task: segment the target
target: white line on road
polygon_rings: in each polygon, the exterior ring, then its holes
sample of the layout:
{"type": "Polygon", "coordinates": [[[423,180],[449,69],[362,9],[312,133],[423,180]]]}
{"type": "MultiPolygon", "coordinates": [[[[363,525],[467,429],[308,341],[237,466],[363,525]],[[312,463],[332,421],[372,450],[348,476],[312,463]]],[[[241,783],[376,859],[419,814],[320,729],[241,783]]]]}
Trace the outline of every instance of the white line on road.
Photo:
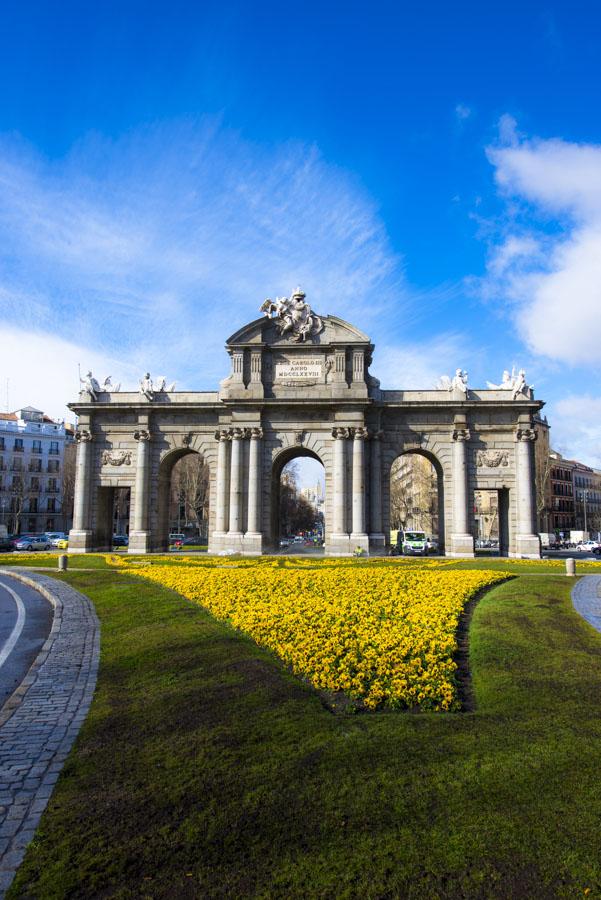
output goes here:
{"type": "Polygon", "coordinates": [[[3,582],[0,582],[0,585],[6,589],[11,595],[17,607],[17,620],[9,637],[0,651],[0,668],[5,663],[17,642],[20,636],[24,626],[26,617],[25,607],[21,599],[15,591],[3,582]]]}

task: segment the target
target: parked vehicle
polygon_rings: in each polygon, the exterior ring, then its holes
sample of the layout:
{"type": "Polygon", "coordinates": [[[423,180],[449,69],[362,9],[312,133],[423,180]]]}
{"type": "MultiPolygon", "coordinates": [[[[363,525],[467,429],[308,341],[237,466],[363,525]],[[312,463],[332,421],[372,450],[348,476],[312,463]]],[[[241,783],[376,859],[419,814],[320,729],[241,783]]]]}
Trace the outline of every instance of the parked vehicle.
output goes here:
{"type": "Polygon", "coordinates": [[[112,535],[112,547],[127,547],[129,543],[128,535],[112,535]]]}
{"type": "Polygon", "coordinates": [[[401,555],[427,555],[427,539],[424,531],[399,531],[397,537],[397,546],[401,555]]]}
{"type": "Polygon", "coordinates": [[[579,542],[575,549],[580,552],[593,552],[595,548],[599,547],[598,541],[588,540],[579,542]]]}
{"type": "Polygon", "coordinates": [[[68,549],[68,538],[63,538],[59,540],[58,540],[56,544],[56,548],[61,550],[68,549]]]}
{"type": "Polygon", "coordinates": [[[169,536],[169,544],[181,544],[186,539],[186,535],[182,533],[170,533],[169,536]]]}
{"type": "Polygon", "coordinates": [[[29,551],[40,550],[44,551],[49,549],[50,545],[45,535],[33,535],[35,536],[25,537],[16,542],[16,549],[29,551]]]}
{"type": "Polygon", "coordinates": [[[279,547],[283,549],[287,548],[291,545],[289,540],[284,538],[285,539],[281,539],[279,543],[279,547]]]}
{"type": "Polygon", "coordinates": [[[7,552],[14,552],[15,548],[13,541],[8,538],[0,538],[0,552],[4,553],[7,552]]]}
{"type": "Polygon", "coordinates": [[[68,537],[64,532],[45,532],[45,535],[49,542],[52,547],[57,547],[57,542],[68,537]]]}

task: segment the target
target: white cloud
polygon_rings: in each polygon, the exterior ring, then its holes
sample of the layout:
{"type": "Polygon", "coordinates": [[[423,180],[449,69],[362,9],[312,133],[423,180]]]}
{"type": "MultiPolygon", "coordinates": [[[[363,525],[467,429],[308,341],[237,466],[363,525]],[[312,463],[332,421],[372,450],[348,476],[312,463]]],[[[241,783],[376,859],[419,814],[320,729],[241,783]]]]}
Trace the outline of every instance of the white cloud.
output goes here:
{"type": "Polygon", "coordinates": [[[470,107],[462,103],[458,103],[455,108],[455,115],[458,121],[462,122],[468,119],[472,115],[472,111],[470,107]]]}
{"type": "Polygon", "coordinates": [[[2,411],[12,411],[30,405],[42,410],[54,418],[64,418],[68,421],[74,421],[74,414],[65,407],[65,403],[77,399],[79,387],[78,380],[78,364],[89,366],[97,378],[102,379],[110,374],[114,383],[124,380],[133,385],[136,374],[132,368],[110,357],[54,336],[13,327],[5,322],[0,322],[0,338],[2,349],[0,360],[0,400],[2,411]]]}
{"type": "MultiPolygon", "coordinates": [[[[36,157],[29,148],[6,141],[0,144],[0,318],[11,324],[65,338],[86,350],[85,365],[93,354],[125,359],[140,370],[148,366],[192,389],[213,388],[228,366],[222,343],[233,330],[256,316],[264,297],[287,293],[300,281],[315,309],[353,319],[376,336],[383,320],[389,329],[405,313],[405,286],[400,259],[392,251],[374,202],[351,175],[325,162],[314,147],[292,143],[275,148],[260,147],[220,128],[213,120],[197,124],[181,123],[143,129],[112,143],[95,136],[85,140],[64,159],[50,163],[36,157]]],[[[43,376],[32,359],[37,378],[43,376]]]]}
{"type": "Polygon", "coordinates": [[[514,124],[504,126],[505,137],[511,137],[512,145],[490,148],[489,157],[495,168],[496,181],[508,204],[500,238],[492,245],[484,291],[488,294],[511,301],[518,331],[534,353],[573,365],[601,364],[601,146],[568,143],[557,139],[529,141],[518,139],[514,124]]]}
{"type": "Polygon", "coordinates": [[[601,397],[580,394],[568,396],[555,403],[552,412],[552,428],[551,433],[552,445],[563,453],[596,468],[601,468],[601,397]]]}
{"type": "Polygon", "coordinates": [[[467,366],[466,360],[475,358],[473,352],[468,348],[465,336],[453,335],[441,335],[422,342],[388,344],[380,345],[377,349],[377,356],[370,370],[381,382],[382,389],[420,389],[424,390],[433,389],[441,375],[454,373],[455,368],[460,365],[467,366]]]}

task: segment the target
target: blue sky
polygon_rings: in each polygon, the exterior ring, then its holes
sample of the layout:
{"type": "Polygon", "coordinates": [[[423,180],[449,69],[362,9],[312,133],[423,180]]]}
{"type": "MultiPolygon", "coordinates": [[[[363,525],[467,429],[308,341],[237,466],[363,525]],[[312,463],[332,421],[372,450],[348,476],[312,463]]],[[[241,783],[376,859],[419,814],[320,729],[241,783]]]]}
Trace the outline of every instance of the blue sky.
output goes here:
{"type": "Polygon", "coordinates": [[[147,367],[188,389],[213,389],[228,368],[222,342],[239,325],[253,318],[264,297],[287,293],[300,282],[317,311],[346,317],[368,332],[377,345],[373,368],[385,387],[426,387],[461,364],[475,387],[499,380],[504,367],[523,364],[547,408],[555,447],[601,467],[601,53],[601,9],[597,3],[371,3],[28,3],[4,2],[0,52],[0,399],[12,409],[30,402],[60,416],[77,389],[77,362],[132,386],[147,367]]]}

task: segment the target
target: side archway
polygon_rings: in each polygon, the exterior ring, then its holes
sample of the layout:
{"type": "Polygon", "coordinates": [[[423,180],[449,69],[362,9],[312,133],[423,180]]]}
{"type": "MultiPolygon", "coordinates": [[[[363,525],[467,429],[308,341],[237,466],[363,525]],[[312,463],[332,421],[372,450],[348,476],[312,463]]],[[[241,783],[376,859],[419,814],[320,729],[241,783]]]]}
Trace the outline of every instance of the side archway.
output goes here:
{"type": "Polygon", "coordinates": [[[438,545],[437,554],[445,554],[445,489],[443,468],[438,458],[428,450],[420,449],[410,449],[393,455],[388,464],[387,471],[387,518],[388,537],[400,529],[424,531],[428,537],[434,538],[438,545]]]}
{"type": "Polygon", "coordinates": [[[157,511],[155,549],[163,552],[169,548],[169,534],[174,532],[186,534],[193,530],[198,537],[199,543],[206,544],[208,539],[209,516],[210,478],[209,465],[202,454],[189,447],[171,449],[160,461],[157,484],[157,511]]]}

